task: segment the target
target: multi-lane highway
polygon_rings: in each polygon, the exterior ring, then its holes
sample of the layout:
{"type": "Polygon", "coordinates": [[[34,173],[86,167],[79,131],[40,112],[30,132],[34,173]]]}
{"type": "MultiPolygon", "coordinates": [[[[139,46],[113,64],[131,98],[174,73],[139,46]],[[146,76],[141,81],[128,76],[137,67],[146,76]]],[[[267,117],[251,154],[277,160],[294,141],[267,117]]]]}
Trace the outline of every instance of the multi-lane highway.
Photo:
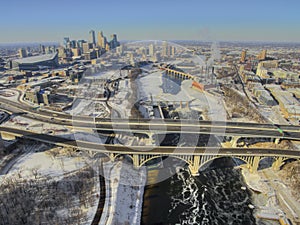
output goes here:
{"type": "Polygon", "coordinates": [[[46,134],[40,134],[30,131],[7,127],[0,126],[0,131],[32,140],[34,140],[66,147],[78,148],[82,150],[94,151],[104,153],[134,154],[151,155],[155,154],[166,155],[198,155],[241,156],[278,156],[296,158],[300,158],[300,151],[293,150],[273,149],[247,148],[226,148],[204,147],[190,147],[168,146],[169,147],[161,146],[152,146],[148,147],[142,146],[132,146],[112,145],[92,142],[71,140],[67,138],[63,137],[50,135],[46,134]]]}
{"type": "Polygon", "coordinates": [[[276,138],[300,141],[300,126],[282,125],[249,123],[214,121],[177,120],[147,119],[123,119],[101,118],[96,118],[85,116],[73,116],[69,114],[39,109],[3,98],[0,98],[0,108],[4,109],[13,113],[20,112],[28,113],[23,116],[44,122],[68,126],[78,130],[86,128],[103,131],[113,132],[122,131],[127,132],[127,131],[139,133],[185,133],[208,134],[212,134],[222,136],[259,137],[272,138],[276,138]]]}

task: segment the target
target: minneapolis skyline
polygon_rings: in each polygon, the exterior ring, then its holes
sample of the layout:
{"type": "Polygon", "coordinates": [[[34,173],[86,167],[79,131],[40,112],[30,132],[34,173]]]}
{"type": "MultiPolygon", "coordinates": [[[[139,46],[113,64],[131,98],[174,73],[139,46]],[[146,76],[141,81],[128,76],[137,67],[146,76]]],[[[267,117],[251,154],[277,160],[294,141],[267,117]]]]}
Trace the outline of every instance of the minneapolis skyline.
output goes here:
{"type": "Polygon", "coordinates": [[[110,34],[117,33],[120,40],[192,40],[215,41],[264,41],[287,42],[300,42],[300,32],[299,28],[300,16],[299,12],[300,2],[294,0],[265,2],[256,0],[242,2],[237,0],[221,1],[212,0],[205,2],[197,0],[182,1],[174,0],[167,0],[139,1],[135,0],[123,1],[100,1],[96,0],[75,2],[71,0],[60,1],[56,0],[49,1],[31,0],[26,1],[15,0],[1,2],[0,11],[0,26],[1,32],[0,43],[33,42],[62,42],[63,37],[69,37],[73,39],[88,39],[89,30],[102,31],[109,38],[110,34]]]}

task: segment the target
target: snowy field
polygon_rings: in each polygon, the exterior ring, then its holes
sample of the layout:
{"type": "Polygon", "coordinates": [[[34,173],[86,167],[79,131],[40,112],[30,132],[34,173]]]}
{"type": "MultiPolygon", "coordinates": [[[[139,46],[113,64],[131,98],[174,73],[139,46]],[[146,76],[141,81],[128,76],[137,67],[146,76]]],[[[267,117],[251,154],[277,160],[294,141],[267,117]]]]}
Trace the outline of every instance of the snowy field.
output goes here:
{"type": "Polygon", "coordinates": [[[58,135],[64,134],[70,131],[63,125],[53,124],[47,123],[36,120],[31,119],[20,116],[17,116],[8,121],[4,124],[2,125],[9,127],[21,129],[30,131],[38,133],[46,133],[51,132],[51,134],[58,135]]]}
{"type": "Polygon", "coordinates": [[[86,112],[85,109],[89,107],[92,103],[92,101],[90,100],[80,99],[76,99],[73,104],[73,107],[69,110],[65,111],[65,112],[75,116],[76,115],[85,115],[90,113],[92,112],[86,112]]]}
{"type": "Polygon", "coordinates": [[[137,225],[141,224],[142,203],[144,191],[144,187],[146,183],[146,170],[144,169],[136,170],[132,168],[132,165],[120,162],[113,163],[109,162],[104,164],[104,173],[106,180],[106,200],[102,216],[99,224],[109,224],[113,225],[124,224],[137,225]]]}
{"type": "Polygon", "coordinates": [[[58,177],[63,175],[63,174],[72,172],[82,168],[88,164],[85,158],[77,157],[71,157],[65,153],[63,149],[60,150],[59,148],[53,150],[42,152],[33,152],[39,149],[39,145],[34,145],[28,148],[33,148],[31,152],[20,158],[11,169],[10,173],[19,172],[23,178],[27,177],[28,178],[35,178],[33,173],[37,173],[39,177],[40,176],[45,176],[58,177]],[[53,156],[58,153],[61,153],[55,157],[53,156]]]}

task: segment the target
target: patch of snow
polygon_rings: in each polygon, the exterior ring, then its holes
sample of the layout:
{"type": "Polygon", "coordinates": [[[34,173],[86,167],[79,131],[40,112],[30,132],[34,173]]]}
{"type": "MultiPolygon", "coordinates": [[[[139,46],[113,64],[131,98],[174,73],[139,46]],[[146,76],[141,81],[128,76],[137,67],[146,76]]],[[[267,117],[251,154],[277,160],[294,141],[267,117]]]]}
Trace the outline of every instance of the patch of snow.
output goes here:
{"type": "Polygon", "coordinates": [[[54,159],[51,155],[46,152],[39,152],[37,153],[30,153],[16,162],[16,164],[11,168],[10,173],[20,171],[22,176],[23,177],[34,178],[33,172],[35,169],[39,175],[46,176],[50,175],[54,177],[63,175],[65,173],[71,172],[79,169],[85,167],[86,163],[82,158],[78,157],[74,157],[70,158],[69,156],[55,157],[54,159]]]}
{"type": "Polygon", "coordinates": [[[109,162],[104,164],[104,173],[106,178],[107,190],[106,202],[101,219],[100,224],[122,224],[126,223],[133,225],[142,223],[141,222],[142,203],[144,191],[144,187],[146,183],[146,170],[143,168],[139,170],[133,169],[131,165],[118,161],[120,162],[113,163],[109,162]]]}

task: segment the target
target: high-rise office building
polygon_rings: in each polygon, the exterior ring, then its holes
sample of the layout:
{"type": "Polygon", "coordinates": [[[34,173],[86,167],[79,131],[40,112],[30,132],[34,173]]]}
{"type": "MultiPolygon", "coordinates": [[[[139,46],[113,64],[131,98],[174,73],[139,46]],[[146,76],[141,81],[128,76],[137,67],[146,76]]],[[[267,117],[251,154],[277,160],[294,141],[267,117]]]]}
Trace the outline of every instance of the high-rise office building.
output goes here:
{"type": "Polygon", "coordinates": [[[174,57],[176,53],[176,48],[177,47],[173,46],[171,48],[171,53],[172,57],[174,57]]]}
{"type": "Polygon", "coordinates": [[[92,29],[89,33],[89,43],[91,43],[95,45],[96,44],[95,31],[93,30],[92,29]]]}
{"type": "Polygon", "coordinates": [[[81,55],[80,50],[79,48],[73,48],[72,51],[72,55],[75,57],[79,57],[81,55]]]}
{"type": "Polygon", "coordinates": [[[89,52],[90,51],[89,44],[90,43],[83,43],[82,46],[83,52],[84,54],[89,52]]]}
{"type": "Polygon", "coordinates": [[[107,41],[105,36],[104,36],[102,31],[100,32],[98,32],[98,36],[97,41],[99,43],[97,43],[99,47],[104,48],[106,48],[106,45],[107,41]]]}
{"type": "Polygon", "coordinates": [[[45,46],[44,45],[40,45],[40,52],[41,54],[45,54],[45,46]]]}
{"type": "Polygon", "coordinates": [[[246,59],[247,50],[243,50],[241,54],[241,58],[240,61],[241,63],[245,63],[246,59]]]}
{"type": "Polygon", "coordinates": [[[20,58],[24,58],[27,57],[27,53],[26,49],[22,48],[20,49],[19,50],[19,56],[20,58]]]}
{"type": "Polygon", "coordinates": [[[77,41],[75,40],[73,40],[68,43],[68,44],[70,47],[68,48],[76,48],[77,46],[77,41]]]}
{"type": "Polygon", "coordinates": [[[103,53],[103,49],[99,48],[95,48],[96,56],[96,58],[99,58],[103,53]]]}
{"type": "Polygon", "coordinates": [[[69,37],[65,37],[64,40],[64,47],[67,48],[68,48],[68,43],[70,42],[70,38],[69,37]]]}
{"type": "Polygon", "coordinates": [[[161,60],[161,56],[160,52],[155,52],[154,56],[152,57],[152,61],[157,62],[159,62],[161,60]]]}
{"type": "Polygon", "coordinates": [[[149,55],[153,57],[155,52],[155,48],[154,44],[150,44],[152,45],[149,45],[149,55]]]}
{"type": "Polygon", "coordinates": [[[267,50],[262,50],[259,54],[257,58],[259,59],[257,60],[265,60],[267,55],[267,50]]]}
{"type": "Polygon", "coordinates": [[[169,57],[171,54],[171,48],[166,41],[164,41],[162,47],[162,56],[165,57],[169,57]]]}
{"type": "Polygon", "coordinates": [[[107,42],[105,48],[106,51],[110,51],[110,49],[111,49],[109,44],[107,42]]]}
{"type": "Polygon", "coordinates": [[[87,43],[86,42],[85,40],[78,40],[77,43],[76,48],[80,48],[81,51],[83,51],[83,43],[87,43]]]}
{"type": "Polygon", "coordinates": [[[116,34],[112,34],[111,37],[112,40],[110,42],[110,48],[113,49],[119,46],[119,43],[117,39],[117,35],[116,34]]]}
{"type": "Polygon", "coordinates": [[[66,51],[64,47],[62,46],[58,48],[58,57],[61,58],[66,58],[66,51]]]}

